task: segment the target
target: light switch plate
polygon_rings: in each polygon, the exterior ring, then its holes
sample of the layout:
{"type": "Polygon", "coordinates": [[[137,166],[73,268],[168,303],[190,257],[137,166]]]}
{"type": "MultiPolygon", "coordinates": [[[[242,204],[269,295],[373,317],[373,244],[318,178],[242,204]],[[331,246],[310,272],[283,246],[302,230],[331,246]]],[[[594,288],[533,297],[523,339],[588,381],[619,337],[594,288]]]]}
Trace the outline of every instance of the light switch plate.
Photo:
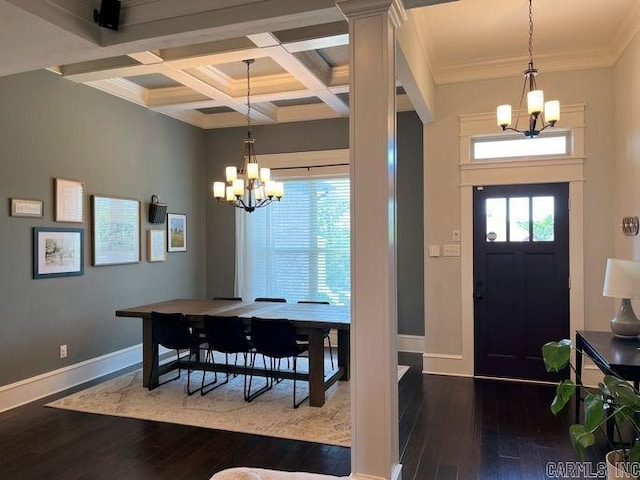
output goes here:
{"type": "Polygon", "coordinates": [[[456,244],[445,244],[443,247],[443,253],[445,257],[459,257],[460,255],[460,245],[456,244]]]}
{"type": "Polygon", "coordinates": [[[438,245],[429,245],[429,256],[432,257],[439,257],[440,255],[440,246],[438,245]]]}

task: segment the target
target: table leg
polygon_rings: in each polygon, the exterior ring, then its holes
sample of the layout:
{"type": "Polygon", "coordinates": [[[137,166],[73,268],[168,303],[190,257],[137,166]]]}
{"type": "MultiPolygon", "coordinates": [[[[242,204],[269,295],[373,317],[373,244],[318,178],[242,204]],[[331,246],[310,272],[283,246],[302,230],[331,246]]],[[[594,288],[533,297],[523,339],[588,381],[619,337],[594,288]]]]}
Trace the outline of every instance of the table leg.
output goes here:
{"type": "Polygon", "coordinates": [[[325,402],[324,375],[324,338],[322,330],[318,329],[314,331],[310,332],[308,337],[309,345],[309,402],[310,406],[319,407],[323,406],[325,402]]]}
{"type": "Polygon", "coordinates": [[[158,355],[154,355],[154,351],[157,352],[157,351],[152,344],[152,323],[151,318],[143,318],[143,325],[143,386],[150,388],[157,386],[159,382],[158,375],[158,355]],[[149,382],[150,374],[152,370],[152,364],[154,375],[149,382]]]}
{"type": "Polygon", "coordinates": [[[583,346],[581,340],[580,342],[580,337],[577,336],[576,343],[576,364],[575,362],[576,370],[576,393],[574,398],[575,400],[575,422],[579,424],[580,418],[580,410],[581,398],[582,382],[581,378],[582,374],[582,365],[583,359],[582,350],[583,346]]]}
{"type": "Polygon", "coordinates": [[[337,331],[338,337],[338,344],[337,348],[338,352],[338,366],[343,369],[343,373],[340,380],[344,381],[348,381],[350,378],[350,334],[349,330],[341,330],[341,329],[337,331]]]}

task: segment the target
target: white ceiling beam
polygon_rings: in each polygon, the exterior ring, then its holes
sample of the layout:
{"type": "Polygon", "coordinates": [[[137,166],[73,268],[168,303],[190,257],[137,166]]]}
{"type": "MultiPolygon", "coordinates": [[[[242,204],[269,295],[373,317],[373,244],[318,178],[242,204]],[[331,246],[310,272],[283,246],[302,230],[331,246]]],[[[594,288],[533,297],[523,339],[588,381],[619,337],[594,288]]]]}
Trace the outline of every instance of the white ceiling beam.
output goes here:
{"type": "Polygon", "coordinates": [[[157,73],[161,73],[161,64],[153,64],[151,65],[136,65],[111,68],[96,70],[73,74],[64,74],[64,68],[62,69],[64,78],[79,83],[87,83],[102,80],[107,80],[113,78],[119,78],[144,75],[157,73]]]}
{"type": "Polygon", "coordinates": [[[200,128],[207,128],[206,124],[207,115],[195,110],[191,111],[177,110],[157,110],[158,112],[179,120],[190,124],[200,128]]]}
{"type": "Polygon", "coordinates": [[[309,39],[287,43],[283,43],[282,45],[288,52],[293,53],[330,48],[339,46],[348,45],[349,41],[349,37],[348,32],[344,34],[342,34],[319,38],[309,39]]]}
{"type": "Polygon", "coordinates": [[[272,56],[273,52],[281,47],[269,47],[259,48],[255,48],[243,49],[212,54],[196,55],[191,57],[166,61],[165,63],[179,69],[183,69],[194,68],[205,65],[216,65],[240,62],[247,59],[254,59],[272,56]]]}
{"type": "MultiPolygon", "coordinates": [[[[169,64],[163,64],[162,74],[214,100],[220,101],[230,108],[244,114],[246,110],[246,104],[237,100],[228,94],[220,90],[200,79],[192,75],[169,64]]],[[[271,123],[275,121],[275,117],[270,116],[268,112],[252,109],[251,114],[252,119],[258,122],[271,123]]]]}
{"type": "Polygon", "coordinates": [[[248,35],[247,38],[253,42],[256,46],[261,48],[280,45],[280,43],[276,37],[272,33],[268,32],[264,32],[264,33],[248,35]]]}
{"type": "Polygon", "coordinates": [[[144,51],[128,54],[129,57],[139,62],[139,63],[147,65],[152,64],[162,63],[163,59],[158,55],[150,51],[144,51]]]}
{"type": "MultiPolygon", "coordinates": [[[[320,78],[316,68],[308,66],[304,61],[288,52],[284,48],[280,47],[278,51],[271,57],[282,67],[297,78],[302,84],[306,86],[309,90],[317,92],[317,96],[320,98],[336,112],[340,115],[348,115],[348,106],[336,95],[329,90],[327,83],[320,78]]],[[[307,60],[312,57],[306,57],[307,60]]]]}
{"type": "Polygon", "coordinates": [[[123,78],[109,78],[111,79],[99,80],[86,83],[92,87],[110,94],[124,99],[142,106],[147,106],[147,89],[123,78]]]}

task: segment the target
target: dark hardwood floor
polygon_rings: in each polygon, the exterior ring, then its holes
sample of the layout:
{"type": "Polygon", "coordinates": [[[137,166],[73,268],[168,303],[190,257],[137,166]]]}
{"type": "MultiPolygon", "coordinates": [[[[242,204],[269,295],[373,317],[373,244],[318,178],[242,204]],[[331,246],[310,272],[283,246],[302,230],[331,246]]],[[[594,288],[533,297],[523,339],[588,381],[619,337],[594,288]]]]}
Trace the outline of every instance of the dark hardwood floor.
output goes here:
{"type": "MultiPolygon", "coordinates": [[[[350,473],[350,452],[348,448],[131,419],[90,414],[43,407],[45,403],[71,392],[67,391],[0,414],[0,480],[55,479],[158,479],[176,479],[203,480],[220,470],[235,466],[252,466],[292,471],[298,470],[346,476],[350,473]]],[[[400,429],[400,449],[404,480],[455,479],[546,479],[545,468],[547,462],[576,461],[567,436],[568,418],[555,419],[547,408],[554,388],[546,386],[420,374],[422,360],[420,355],[401,354],[400,362],[412,366],[399,385],[400,429]]]]}

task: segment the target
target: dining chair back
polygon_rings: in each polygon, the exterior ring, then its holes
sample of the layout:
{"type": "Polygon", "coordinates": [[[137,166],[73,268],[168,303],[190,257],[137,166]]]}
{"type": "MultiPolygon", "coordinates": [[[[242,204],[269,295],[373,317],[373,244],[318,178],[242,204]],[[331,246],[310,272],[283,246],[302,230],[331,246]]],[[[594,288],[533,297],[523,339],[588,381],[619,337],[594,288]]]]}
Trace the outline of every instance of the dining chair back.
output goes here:
{"type": "Polygon", "coordinates": [[[305,396],[300,402],[296,402],[297,363],[297,358],[308,350],[308,344],[298,344],[294,326],[288,319],[262,319],[254,317],[251,321],[251,340],[256,354],[261,354],[270,359],[268,370],[267,385],[252,395],[250,391],[254,372],[255,354],[251,365],[248,393],[248,401],[252,400],[272,387],[274,381],[278,376],[280,360],[284,358],[293,358],[293,407],[298,408],[301,403],[309,397],[305,396]]]}
{"type": "Polygon", "coordinates": [[[222,300],[237,301],[241,301],[243,300],[242,297],[214,297],[211,299],[216,300],[222,300]]]}
{"type": "Polygon", "coordinates": [[[207,343],[207,350],[205,358],[205,366],[202,379],[201,394],[204,395],[209,392],[222,385],[228,383],[230,375],[229,366],[229,354],[236,354],[234,365],[237,365],[237,354],[242,354],[244,359],[243,363],[245,380],[244,396],[247,397],[246,378],[247,360],[247,356],[252,350],[252,346],[250,342],[247,338],[243,320],[235,315],[230,317],[205,315],[204,318],[204,329],[205,339],[207,343]],[[222,383],[217,383],[217,372],[214,352],[225,353],[225,379],[222,383]],[[213,366],[214,380],[208,383],[205,383],[206,376],[209,364],[213,366]],[[206,389],[213,384],[213,387],[206,389]]]}
{"type": "MultiPolygon", "coordinates": [[[[180,361],[180,352],[187,349],[189,353],[188,359],[191,360],[192,355],[197,354],[202,341],[195,337],[191,331],[183,313],[163,313],[154,311],[151,312],[152,334],[152,343],[154,347],[152,358],[157,358],[159,351],[159,345],[176,352],[177,360],[180,361]]],[[[190,378],[192,370],[189,366],[187,369],[187,394],[191,395],[200,389],[190,390],[190,378]]],[[[177,376],[158,383],[159,386],[180,378],[181,370],[179,367],[177,376]]],[[[157,362],[153,361],[148,385],[152,385],[151,379],[157,362]]]]}
{"type": "Polygon", "coordinates": [[[285,303],[288,301],[284,298],[266,297],[258,297],[253,301],[258,302],[270,302],[285,303]]]}

